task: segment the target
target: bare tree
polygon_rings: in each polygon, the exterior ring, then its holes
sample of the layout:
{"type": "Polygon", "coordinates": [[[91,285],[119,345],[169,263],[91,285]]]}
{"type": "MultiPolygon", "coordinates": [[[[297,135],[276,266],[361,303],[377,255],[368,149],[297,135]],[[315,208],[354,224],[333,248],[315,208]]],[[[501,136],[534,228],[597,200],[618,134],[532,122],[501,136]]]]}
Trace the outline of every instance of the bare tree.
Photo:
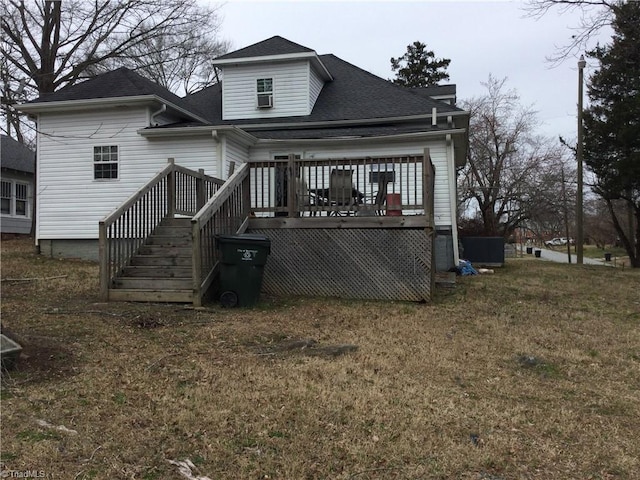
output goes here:
{"type": "Polygon", "coordinates": [[[551,11],[562,15],[569,12],[579,11],[581,15],[577,25],[571,27],[574,33],[567,41],[565,45],[559,46],[554,54],[546,58],[553,65],[558,65],[568,58],[577,57],[579,52],[589,50],[588,45],[594,36],[604,28],[612,24],[615,6],[619,4],[621,0],[528,0],[523,8],[531,16],[535,18],[541,18],[551,11]]]}
{"type": "Polygon", "coordinates": [[[26,98],[31,98],[51,92],[116,66],[124,65],[136,68],[140,73],[171,88],[188,90],[213,83],[214,77],[209,68],[211,59],[225,51],[226,44],[215,39],[219,28],[219,19],[216,8],[205,6],[195,0],[97,0],[90,2],[79,0],[54,1],[50,0],[0,0],[0,8],[3,13],[0,24],[3,36],[1,52],[8,68],[3,69],[9,86],[4,90],[14,92],[22,81],[26,98]]]}
{"type": "MultiPolygon", "coordinates": [[[[588,197],[585,201],[584,224],[587,238],[594,242],[597,247],[601,249],[605,249],[607,245],[611,246],[617,244],[617,233],[610,216],[610,212],[606,200],[596,196],[597,197],[588,197]]],[[[616,210],[618,210],[619,216],[623,216],[622,208],[615,206],[616,210]]]]}
{"type": "Polygon", "coordinates": [[[536,114],[532,109],[521,106],[517,92],[505,88],[506,79],[498,80],[491,76],[484,84],[487,89],[486,95],[463,102],[463,108],[470,111],[468,163],[461,173],[459,188],[464,204],[463,211],[470,212],[476,210],[483,223],[483,231],[485,235],[509,236],[514,229],[532,220],[540,221],[546,212],[555,212],[556,220],[561,209],[559,192],[560,164],[563,153],[559,146],[535,134],[534,129],[537,123],[536,114]]]}

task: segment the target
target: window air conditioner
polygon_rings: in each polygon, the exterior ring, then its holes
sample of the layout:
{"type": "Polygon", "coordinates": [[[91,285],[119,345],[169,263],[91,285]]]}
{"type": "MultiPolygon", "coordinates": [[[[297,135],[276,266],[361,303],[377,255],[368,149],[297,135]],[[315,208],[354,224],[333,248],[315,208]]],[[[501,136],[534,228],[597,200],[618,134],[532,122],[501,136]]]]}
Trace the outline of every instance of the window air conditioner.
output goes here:
{"type": "Polygon", "coordinates": [[[272,108],[273,106],[273,95],[271,94],[258,94],[258,108],[272,108]]]}

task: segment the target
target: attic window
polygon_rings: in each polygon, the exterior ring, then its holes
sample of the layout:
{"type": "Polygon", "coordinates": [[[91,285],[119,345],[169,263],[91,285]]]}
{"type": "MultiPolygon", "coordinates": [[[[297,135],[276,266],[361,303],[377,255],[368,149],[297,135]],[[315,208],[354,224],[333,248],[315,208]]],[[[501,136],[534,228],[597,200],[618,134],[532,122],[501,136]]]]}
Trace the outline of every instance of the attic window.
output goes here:
{"type": "Polygon", "coordinates": [[[257,79],[257,108],[273,108],[273,78],[263,78],[261,79],[257,79]]]}

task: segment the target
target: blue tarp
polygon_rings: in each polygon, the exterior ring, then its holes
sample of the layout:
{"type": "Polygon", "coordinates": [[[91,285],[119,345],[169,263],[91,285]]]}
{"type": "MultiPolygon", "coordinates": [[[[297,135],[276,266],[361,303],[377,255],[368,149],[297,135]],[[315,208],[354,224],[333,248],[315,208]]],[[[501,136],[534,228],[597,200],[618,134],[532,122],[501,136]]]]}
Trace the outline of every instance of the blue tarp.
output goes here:
{"type": "Polygon", "coordinates": [[[478,272],[475,270],[470,262],[466,260],[459,260],[459,265],[458,269],[460,273],[460,275],[464,276],[471,275],[478,275],[478,272]]]}

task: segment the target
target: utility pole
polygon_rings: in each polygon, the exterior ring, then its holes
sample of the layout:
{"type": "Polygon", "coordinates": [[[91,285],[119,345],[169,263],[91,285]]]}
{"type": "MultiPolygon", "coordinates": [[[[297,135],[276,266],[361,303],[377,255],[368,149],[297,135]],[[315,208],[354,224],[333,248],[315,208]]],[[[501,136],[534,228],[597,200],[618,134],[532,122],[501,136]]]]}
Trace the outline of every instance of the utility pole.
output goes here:
{"type": "Polygon", "coordinates": [[[583,216],[583,71],[586,63],[582,54],[578,63],[578,115],[577,148],[576,152],[577,162],[577,191],[576,214],[576,242],[577,264],[583,264],[583,249],[584,239],[583,216]]]}
{"type": "Polygon", "coordinates": [[[568,263],[570,264],[572,263],[571,254],[571,244],[569,235],[568,212],[566,191],[565,184],[564,166],[561,166],[561,182],[562,180],[561,189],[563,201],[563,206],[565,233],[567,241],[567,245],[568,263]]]}

